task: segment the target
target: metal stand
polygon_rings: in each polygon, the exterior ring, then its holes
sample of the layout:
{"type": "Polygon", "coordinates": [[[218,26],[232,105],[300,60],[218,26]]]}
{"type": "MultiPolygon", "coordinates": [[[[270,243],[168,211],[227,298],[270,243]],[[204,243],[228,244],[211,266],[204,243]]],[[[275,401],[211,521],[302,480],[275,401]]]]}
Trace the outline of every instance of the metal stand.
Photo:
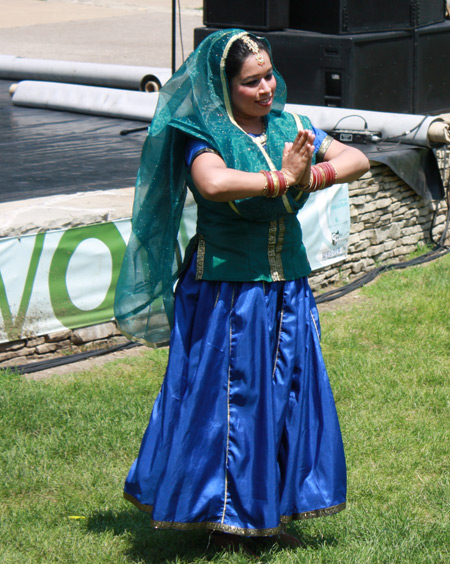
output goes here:
{"type": "Polygon", "coordinates": [[[172,0],[172,74],[174,74],[176,69],[176,0],[172,0]]]}

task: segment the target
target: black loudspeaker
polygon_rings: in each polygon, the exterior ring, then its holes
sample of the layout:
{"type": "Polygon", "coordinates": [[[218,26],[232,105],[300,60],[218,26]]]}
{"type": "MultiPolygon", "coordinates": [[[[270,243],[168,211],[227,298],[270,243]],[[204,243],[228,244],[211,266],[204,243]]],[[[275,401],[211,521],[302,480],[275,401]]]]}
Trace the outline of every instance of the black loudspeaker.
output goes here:
{"type": "Polygon", "coordinates": [[[221,28],[231,28],[235,27],[253,30],[280,30],[289,27],[289,2],[285,0],[204,0],[203,4],[204,24],[207,26],[221,28]]]}
{"type": "Polygon", "coordinates": [[[289,28],[332,34],[378,32],[414,29],[418,27],[442,22],[445,18],[445,0],[375,0],[371,1],[351,0],[321,0],[316,2],[309,0],[290,0],[289,28]]]}
{"type": "Polygon", "coordinates": [[[415,51],[414,58],[415,75],[414,80],[415,84],[414,113],[424,114],[429,113],[435,114],[450,111],[450,20],[439,24],[416,30],[414,34],[415,51]]]}
{"type": "MultiPolygon", "coordinates": [[[[402,113],[410,113],[413,105],[413,44],[411,32],[392,32],[365,34],[359,34],[354,36],[332,35],[292,30],[277,32],[261,32],[257,34],[268,38],[272,48],[274,64],[286,81],[288,93],[287,102],[323,106],[332,106],[402,113]]],[[[209,28],[197,28],[194,33],[195,46],[214,29],[209,28]]]]}

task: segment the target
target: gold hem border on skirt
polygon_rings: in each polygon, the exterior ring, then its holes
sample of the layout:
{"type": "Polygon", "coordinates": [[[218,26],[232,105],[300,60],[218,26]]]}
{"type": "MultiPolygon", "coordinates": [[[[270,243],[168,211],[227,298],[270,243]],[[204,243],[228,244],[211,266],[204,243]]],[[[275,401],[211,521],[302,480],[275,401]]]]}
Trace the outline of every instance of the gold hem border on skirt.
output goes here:
{"type": "MultiPolygon", "coordinates": [[[[151,519],[151,526],[157,529],[196,530],[200,530],[205,529],[245,536],[272,536],[283,532],[286,525],[292,521],[314,518],[332,515],[338,513],[346,508],[346,502],[337,505],[321,509],[285,516],[281,516],[280,523],[277,527],[265,529],[253,529],[237,527],[215,522],[208,522],[186,523],[159,521],[151,519]]],[[[131,495],[125,492],[123,498],[132,503],[140,510],[151,514],[153,511],[153,507],[148,505],[142,504],[131,495]]]]}

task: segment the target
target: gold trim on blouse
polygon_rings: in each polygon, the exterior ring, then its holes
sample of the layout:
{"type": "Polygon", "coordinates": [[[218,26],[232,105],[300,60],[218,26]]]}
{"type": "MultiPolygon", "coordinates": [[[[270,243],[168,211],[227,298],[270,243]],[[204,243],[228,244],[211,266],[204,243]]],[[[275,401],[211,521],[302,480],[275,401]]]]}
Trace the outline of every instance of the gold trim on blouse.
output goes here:
{"type": "Polygon", "coordinates": [[[191,160],[191,167],[193,162],[198,156],[199,156],[204,153],[211,153],[221,156],[219,152],[213,148],[211,147],[204,147],[196,151],[191,160]]]}
{"type": "Polygon", "coordinates": [[[203,277],[204,271],[204,265],[206,250],[206,246],[204,236],[199,234],[198,236],[197,259],[196,270],[196,274],[195,279],[200,281],[203,277]]]}
{"type": "Polygon", "coordinates": [[[285,228],[284,219],[277,221],[275,220],[270,222],[268,237],[268,247],[267,251],[271,277],[273,281],[279,281],[284,280],[284,272],[281,257],[281,252],[284,240],[285,228]]]}
{"type": "Polygon", "coordinates": [[[322,142],[316,154],[316,162],[322,162],[328,149],[334,139],[331,136],[327,135],[322,142]]]}

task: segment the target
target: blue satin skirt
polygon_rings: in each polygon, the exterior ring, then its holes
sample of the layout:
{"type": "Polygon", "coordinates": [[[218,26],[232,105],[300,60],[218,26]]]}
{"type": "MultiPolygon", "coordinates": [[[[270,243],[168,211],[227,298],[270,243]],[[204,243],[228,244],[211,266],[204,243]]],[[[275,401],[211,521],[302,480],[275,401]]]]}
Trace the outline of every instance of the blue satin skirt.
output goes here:
{"type": "Polygon", "coordinates": [[[131,468],[125,484],[125,497],[140,509],[150,513],[153,526],[159,528],[190,529],[205,528],[244,535],[264,536],[278,534],[289,521],[336,513],[345,507],[346,475],[344,452],[334,401],[320,347],[320,330],[317,309],[306,278],[284,282],[254,282],[242,283],[196,281],[194,259],[176,289],[175,319],[166,374],[137,457],[131,468]]]}

